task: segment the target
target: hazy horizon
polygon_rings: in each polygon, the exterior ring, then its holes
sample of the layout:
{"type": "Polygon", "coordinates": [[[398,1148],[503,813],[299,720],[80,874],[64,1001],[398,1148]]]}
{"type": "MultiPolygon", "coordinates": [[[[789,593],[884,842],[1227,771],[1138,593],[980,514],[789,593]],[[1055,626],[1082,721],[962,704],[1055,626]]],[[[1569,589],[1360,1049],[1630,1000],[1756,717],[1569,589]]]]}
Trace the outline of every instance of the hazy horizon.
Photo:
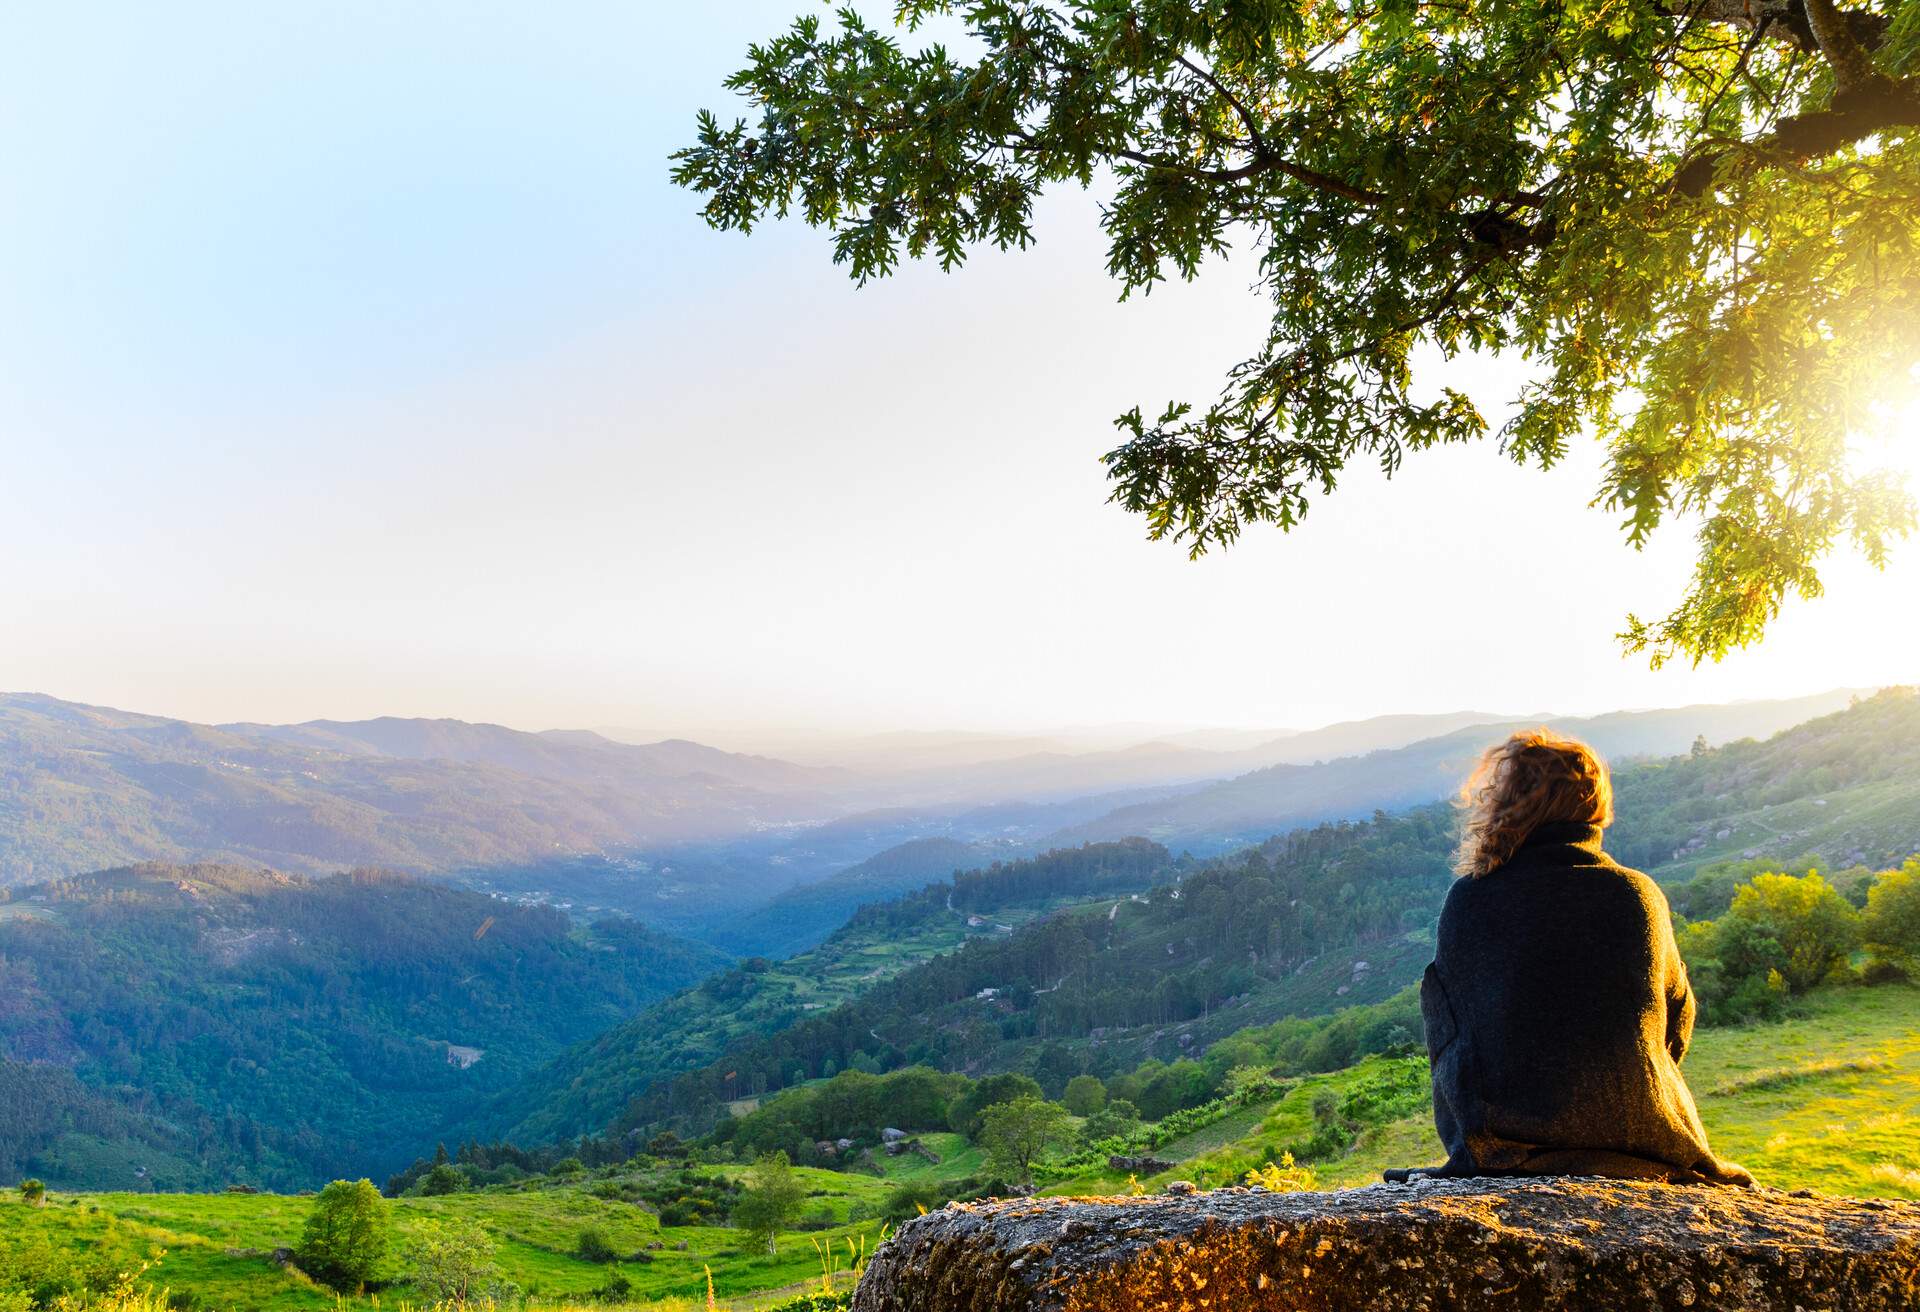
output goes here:
{"type": "MultiPolygon", "coordinates": [[[[1033,252],[982,256],[952,279],[924,265],[859,291],[831,263],[825,235],[785,222],[748,239],[708,232],[666,173],[699,108],[736,111],[720,84],[745,51],[807,6],[759,0],[695,15],[586,3],[542,15],[508,4],[397,9],[362,3],[309,12],[34,11],[17,17],[0,65],[13,114],[0,117],[9,170],[0,215],[0,413],[12,466],[0,489],[0,554],[10,582],[0,686],[206,722],[437,715],[530,728],[624,726],[709,740],[748,733],[950,728],[999,732],[1114,723],[1297,728],[1382,714],[1528,705],[1559,713],[1774,697],[1911,680],[1920,631],[1920,542],[1903,543],[1884,575],[1837,556],[1821,601],[1791,603],[1763,646],[1705,668],[1650,671],[1613,642],[1628,610],[1658,615],[1679,596],[1694,550],[1682,524],[1636,555],[1592,499],[1600,452],[1589,444],[1550,474],[1515,469],[1490,445],[1415,455],[1393,482],[1360,468],[1291,535],[1256,528],[1232,551],[1194,563],[1110,505],[1099,460],[1120,410],[1209,396],[1263,314],[1232,267],[1123,305],[1104,274],[1095,196],[1061,195],[1041,209],[1033,252]]],[[[1518,377],[1509,361],[1428,362],[1421,378],[1498,399],[1518,377]]]]}
{"type": "Polygon", "coordinates": [[[1605,715],[1670,711],[1693,705],[1737,705],[1808,698],[1843,692],[1866,696],[1888,685],[1832,685],[1762,697],[1631,705],[1513,707],[1497,705],[1459,706],[1413,711],[1387,707],[1368,715],[1287,725],[1116,721],[1068,724],[994,725],[928,724],[872,728],[817,726],[772,721],[735,727],[512,722],[481,717],[413,715],[398,709],[356,717],[310,716],[297,720],[274,720],[245,715],[213,720],[175,714],[149,706],[123,705],[26,688],[0,689],[0,695],[42,695],[105,709],[213,725],[296,725],[315,722],[442,719],[527,732],[592,732],[619,742],[643,745],[671,739],[685,739],[729,751],[804,758],[815,751],[828,758],[856,746],[871,746],[875,757],[884,757],[889,739],[903,747],[930,739],[1012,744],[1031,751],[1103,752],[1155,744],[1223,752],[1264,746],[1286,738],[1368,721],[1472,715],[1491,722],[1582,719],[1605,715]]]}

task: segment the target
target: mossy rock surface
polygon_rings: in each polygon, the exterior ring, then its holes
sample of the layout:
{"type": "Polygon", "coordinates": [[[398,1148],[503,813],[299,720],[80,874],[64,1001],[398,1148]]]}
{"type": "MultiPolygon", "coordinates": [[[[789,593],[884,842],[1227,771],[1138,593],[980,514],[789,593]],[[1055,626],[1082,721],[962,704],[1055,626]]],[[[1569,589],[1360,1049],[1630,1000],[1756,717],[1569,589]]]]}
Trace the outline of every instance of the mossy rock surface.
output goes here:
{"type": "Polygon", "coordinates": [[[1585,1179],[1525,1180],[1434,1180],[1321,1193],[1278,1194],[1256,1189],[1225,1189],[1186,1197],[1033,1199],[954,1205],[909,1222],[877,1252],[853,1299],[852,1312],[1198,1312],[1202,1309],[1290,1312],[1447,1312],[1471,1309],[1707,1309],[1746,1312],[1909,1312],[1920,1307],[1920,1204],[1735,1189],[1585,1179]]]}

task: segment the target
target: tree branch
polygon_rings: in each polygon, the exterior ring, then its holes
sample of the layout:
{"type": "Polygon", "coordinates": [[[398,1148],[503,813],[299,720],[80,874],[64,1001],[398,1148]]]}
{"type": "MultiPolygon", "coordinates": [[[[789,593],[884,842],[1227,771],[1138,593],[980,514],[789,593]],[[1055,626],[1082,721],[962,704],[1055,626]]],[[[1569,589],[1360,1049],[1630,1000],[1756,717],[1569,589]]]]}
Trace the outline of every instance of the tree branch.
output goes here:
{"type": "Polygon", "coordinates": [[[1753,141],[1723,146],[1688,160],[1675,174],[1669,188],[1676,193],[1698,198],[1710,190],[1721,162],[1736,154],[1771,156],[1796,165],[1831,154],[1876,132],[1898,127],[1920,127],[1920,83],[1910,79],[1896,81],[1878,73],[1868,82],[1837,92],[1830,107],[1783,119],[1771,134],[1753,141]]]}
{"type": "Polygon", "coordinates": [[[1843,94],[1886,78],[1875,67],[1869,53],[1855,36],[1844,16],[1831,0],[1802,0],[1809,27],[1821,53],[1833,69],[1837,93],[1843,94]]]}
{"type": "Polygon", "coordinates": [[[1244,103],[1211,72],[1182,56],[1176,56],[1177,62],[1208,84],[1230,104],[1246,128],[1254,153],[1258,155],[1266,153],[1266,145],[1257,120],[1244,103]]]}
{"type": "MultiPolygon", "coordinates": [[[[1662,11],[1684,22],[1694,20],[1755,30],[1765,25],[1769,39],[1782,41],[1810,54],[1822,54],[1822,44],[1811,23],[1807,0],[1655,0],[1662,11]]],[[[1868,52],[1878,49],[1892,21],[1884,14],[1861,10],[1839,11],[1838,20],[1857,45],[1868,52]]]]}
{"type": "Polygon", "coordinates": [[[1148,167],[1168,169],[1211,182],[1226,183],[1241,181],[1269,172],[1278,172],[1316,189],[1371,208],[1378,208],[1388,199],[1384,194],[1362,188],[1272,154],[1260,154],[1246,164],[1232,169],[1205,169],[1159,158],[1132,149],[1120,148],[1112,152],[1114,156],[1148,167]]]}

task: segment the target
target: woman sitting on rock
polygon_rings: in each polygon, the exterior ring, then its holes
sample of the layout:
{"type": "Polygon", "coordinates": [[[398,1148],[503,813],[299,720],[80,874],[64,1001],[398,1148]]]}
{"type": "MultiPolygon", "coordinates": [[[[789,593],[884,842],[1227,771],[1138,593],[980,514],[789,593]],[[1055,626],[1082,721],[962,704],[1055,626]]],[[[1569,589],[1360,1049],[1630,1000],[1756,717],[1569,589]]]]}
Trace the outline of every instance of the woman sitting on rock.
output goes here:
{"type": "Polygon", "coordinates": [[[1602,831],[1612,820],[1612,789],[1605,764],[1585,745],[1542,729],[1520,733],[1487,751],[1461,794],[1467,820],[1454,883],[1441,914],[1435,960],[1424,973],[1421,1001],[1431,1065],[1436,1127],[1450,1156],[1438,1176],[1589,1175],[1695,1183],[1752,1184],[1746,1170],[1715,1158],[1679,1066],[1689,1043],[1696,1007],[1663,894],[1647,876],[1614,863],[1602,850],[1602,831]]]}

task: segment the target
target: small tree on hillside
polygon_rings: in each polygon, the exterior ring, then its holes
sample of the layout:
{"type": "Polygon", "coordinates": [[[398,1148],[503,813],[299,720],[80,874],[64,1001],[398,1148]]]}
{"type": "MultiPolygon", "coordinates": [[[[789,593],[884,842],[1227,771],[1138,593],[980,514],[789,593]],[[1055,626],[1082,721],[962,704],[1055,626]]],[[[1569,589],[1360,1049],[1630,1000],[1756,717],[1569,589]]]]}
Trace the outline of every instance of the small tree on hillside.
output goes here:
{"type": "Polygon", "coordinates": [[[979,1141],[985,1150],[991,1169],[1025,1184],[1031,1184],[1033,1164],[1048,1153],[1066,1144],[1071,1137],[1067,1111],[1058,1104],[1028,1096],[989,1107],[983,1112],[979,1141]]]}
{"type": "Polygon", "coordinates": [[[46,1198],[46,1191],[44,1183],[35,1177],[22,1180],[18,1187],[23,1200],[29,1205],[37,1207],[44,1205],[46,1198]]]}
{"type": "Polygon", "coordinates": [[[295,1255],[302,1270],[343,1292],[356,1290],[370,1280],[389,1247],[389,1224],[384,1200],[368,1179],[355,1182],[337,1180],[327,1185],[316,1198],[295,1255]]]}
{"type": "Polygon", "coordinates": [[[611,1263],[617,1259],[618,1254],[601,1227],[589,1225],[581,1230],[577,1238],[574,1253],[580,1260],[597,1264],[611,1263]]]}
{"type": "Polygon", "coordinates": [[[1041,1098],[1043,1090],[1031,1077],[1015,1072],[1007,1072],[986,1077],[974,1084],[952,1102],[949,1114],[949,1123],[953,1129],[970,1138],[977,1138],[980,1129],[982,1112],[985,1108],[1024,1097],[1041,1098]]]}
{"type": "Polygon", "coordinates": [[[1129,1134],[1138,1127],[1141,1119],[1137,1108],[1131,1101],[1116,1098],[1110,1100],[1098,1111],[1087,1118],[1082,1128],[1084,1136],[1089,1143],[1129,1134]]]}
{"type": "Polygon", "coordinates": [[[465,1192],[470,1186],[470,1180],[466,1173],[458,1167],[445,1163],[437,1163],[419,1181],[416,1192],[424,1196],[441,1196],[465,1192]]]}
{"type": "Polygon", "coordinates": [[[465,1304],[488,1293],[499,1277],[495,1263],[495,1246],[489,1235],[478,1225],[468,1220],[427,1222],[408,1244],[405,1256],[411,1282],[424,1295],[439,1303],[465,1304]]]}
{"type": "MultiPolygon", "coordinates": [[[[1857,913],[1822,876],[1812,872],[1802,877],[1764,873],[1736,891],[1731,908],[1721,923],[1746,921],[1778,943],[1779,960],[1774,964],[1794,993],[1802,993],[1820,983],[1844,964],[1858,937],[1857,913]]],[[[1722,956],[1723,965],[1733,966],[1722,956]]],[[[1736,971],[1739,976],[1754,972],[1736,971]]]]}
{"type": "Polygon", "coordinates": [[[1895,966],[1910,977],[1920,976],[1920,857],[1910,858],[1901,868],[1880,873],[1869,891],[1863,926],[1863,941],[1876,958],[1895,966]]]}
{"type": "Polygon", "coordinates": [[[1105,1086],[1096,1076],[1084,1075],[1075,1076],[1066,1086],[1062,1100],[1069,1112],[1082,1117],[1089,1116],[1098,1111],[1105,1105],[1107,1098],[1105,1086]]]}
{"type": "Polygon", "coordinates": [[[782,1151],[760,1157],[747,1171],[743,1194],[732,1210],[732,1219],[756,1245],[762,1244],[769,1255],[774,1253],[777,1236],[796,1216],[805,1196],[804,1186],[793,1170],[787,1154],[782,1151]]]}

